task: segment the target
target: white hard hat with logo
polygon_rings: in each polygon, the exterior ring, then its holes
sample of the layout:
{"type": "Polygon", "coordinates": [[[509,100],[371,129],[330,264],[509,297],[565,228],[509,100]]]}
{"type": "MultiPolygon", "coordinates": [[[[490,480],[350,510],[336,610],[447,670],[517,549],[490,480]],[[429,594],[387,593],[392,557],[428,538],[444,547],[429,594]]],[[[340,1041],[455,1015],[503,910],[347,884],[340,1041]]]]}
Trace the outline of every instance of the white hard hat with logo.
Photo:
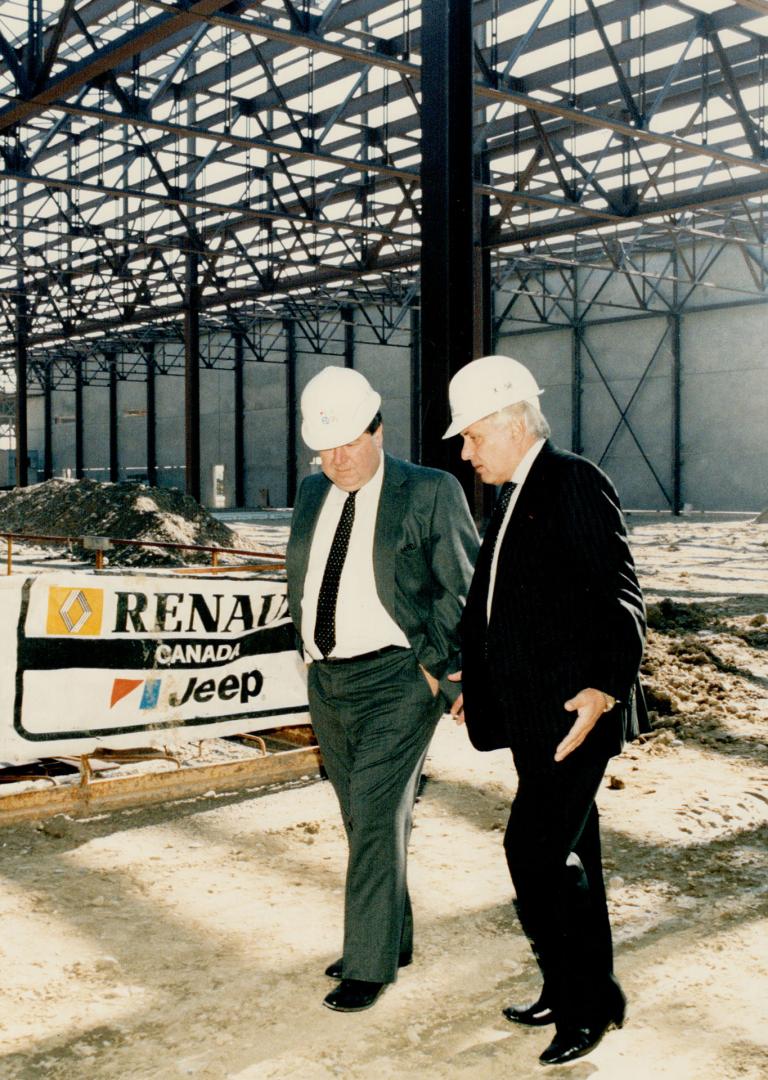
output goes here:
{"type": "Polygon", "coordinates": [[[314,376],[306,386],[301,397],[302,437],[309,448],[317,451],[335,448],[353,441],[364,432],[380,408],[381,396],[375,391],[361,373],[353,369],[334,366],[328,366],[314,376]]]}
{"type": "Polygon", "coordinates": [[[459,370],[453,377],[449,385],[449,398],[452,420],[443,437],[445,439],[459,433],[475,422],[508,406],[525,401],[540,409],[538,398],[542,392],[532,375],[524,365],[510,357],[499,355],[490,355],[472,361],[459,370]]]}

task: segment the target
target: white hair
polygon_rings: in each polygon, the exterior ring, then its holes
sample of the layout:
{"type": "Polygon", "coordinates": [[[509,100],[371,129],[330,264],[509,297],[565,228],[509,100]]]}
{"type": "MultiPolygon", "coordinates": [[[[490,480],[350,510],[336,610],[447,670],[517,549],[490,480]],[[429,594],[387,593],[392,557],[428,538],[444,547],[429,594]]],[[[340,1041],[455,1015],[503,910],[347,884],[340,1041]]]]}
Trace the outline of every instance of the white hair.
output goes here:
{"type": "Polygon", "coordinates": [[[546,418],[537,406],[526,400],[506,407],[492,415],[493,422],[499,426],[503,426],[510,420],[522,420],[529,434],[545,439],[549,437],[551,430],[550,426],[546,418]]]}

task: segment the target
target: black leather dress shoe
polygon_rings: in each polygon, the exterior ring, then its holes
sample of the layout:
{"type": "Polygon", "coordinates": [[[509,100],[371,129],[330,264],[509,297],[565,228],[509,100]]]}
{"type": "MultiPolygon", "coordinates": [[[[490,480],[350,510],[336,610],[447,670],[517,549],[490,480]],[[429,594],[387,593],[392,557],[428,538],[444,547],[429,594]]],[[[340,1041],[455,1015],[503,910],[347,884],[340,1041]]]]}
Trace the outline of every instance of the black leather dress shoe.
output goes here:
{"type": "Polygon", "coordinates": [[[540,999],[533,1004],[526,1006],[517,1006],[513,1005],[502,1009],[504,1017],[511,1022],[529,1026],[544,1026],[554,1022],[554,1016],[551,1009],[540,999]]]}
{"type": "MultiPolygon", "coordinates": [[[[343,958],[340,958],[331,964],[325,969],[325,975],[333,979],[343,979],[343,958]]],[[[400,954],[398,965],[399,968],[408,967],[412,962],[412,954],[400,954]]]]}
{"type": "Polygon", "coordinates": [[[327,1007],[336,1011],[349,1012],[363,1011],[373,1005],[387,984],[381,983],[350,979],[342,979],[338,986],[324,998],[323,1004],[327,1007]]]}
{"type": "Polygon", "coordinates": [[[622,1028],[624,1021],[624,1008],[613,1017],[604,1022],[580,1027],[568,1028],[556,1034],[552,1041],[539,1057],[539,1061],[545,1065],[555,1065],[564,1064],[586,1055],[599,1044],[605,1033],[613,1028],[622,1028]]]}
{"type": "Polygon", "coordinates": [[[556,1065],[565,1064],[587,1054],[598,1045],[607,1029],[601,1026],[595,1027],[583,1027],[565,1030],[557,1033],[549,1045],[540,1055],[539,1060],[543,1065],[556,1065]]]}

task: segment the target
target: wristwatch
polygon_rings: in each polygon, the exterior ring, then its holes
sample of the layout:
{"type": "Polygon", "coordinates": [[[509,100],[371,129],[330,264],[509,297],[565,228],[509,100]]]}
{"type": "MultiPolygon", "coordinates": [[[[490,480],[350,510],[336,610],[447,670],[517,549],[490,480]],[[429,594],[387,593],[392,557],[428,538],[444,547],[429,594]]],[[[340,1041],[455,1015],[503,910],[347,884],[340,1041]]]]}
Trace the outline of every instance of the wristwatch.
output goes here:
{"type": "Polygon", "coordinates": [[[617,703],[617,699],[616,699],[611,695],[604,691],[602,691],[606,702],[604,712],[610,711],[614,708],[617,703]]]}

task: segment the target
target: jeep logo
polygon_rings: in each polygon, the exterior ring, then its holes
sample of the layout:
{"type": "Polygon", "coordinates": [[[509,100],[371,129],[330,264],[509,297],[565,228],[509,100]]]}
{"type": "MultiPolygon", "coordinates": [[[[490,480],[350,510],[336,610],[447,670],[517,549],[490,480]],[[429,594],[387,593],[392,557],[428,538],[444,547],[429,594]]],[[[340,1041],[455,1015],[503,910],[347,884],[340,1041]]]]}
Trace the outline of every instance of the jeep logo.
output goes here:
{"type": "Polygon", "coordinates": [[[190,701],[205,703],[217,698],[222,701],[230,701],[238,698],[242,705],[259,695],[263,686],[263,675],[259,670],[255,669],[239,675],[231,673],[218,680],[207,678],[200,681],[197,676],[190,677],[181,695],[173,692],[169,695],[169,704],[173,707],[179,707],[190,701]]]}

